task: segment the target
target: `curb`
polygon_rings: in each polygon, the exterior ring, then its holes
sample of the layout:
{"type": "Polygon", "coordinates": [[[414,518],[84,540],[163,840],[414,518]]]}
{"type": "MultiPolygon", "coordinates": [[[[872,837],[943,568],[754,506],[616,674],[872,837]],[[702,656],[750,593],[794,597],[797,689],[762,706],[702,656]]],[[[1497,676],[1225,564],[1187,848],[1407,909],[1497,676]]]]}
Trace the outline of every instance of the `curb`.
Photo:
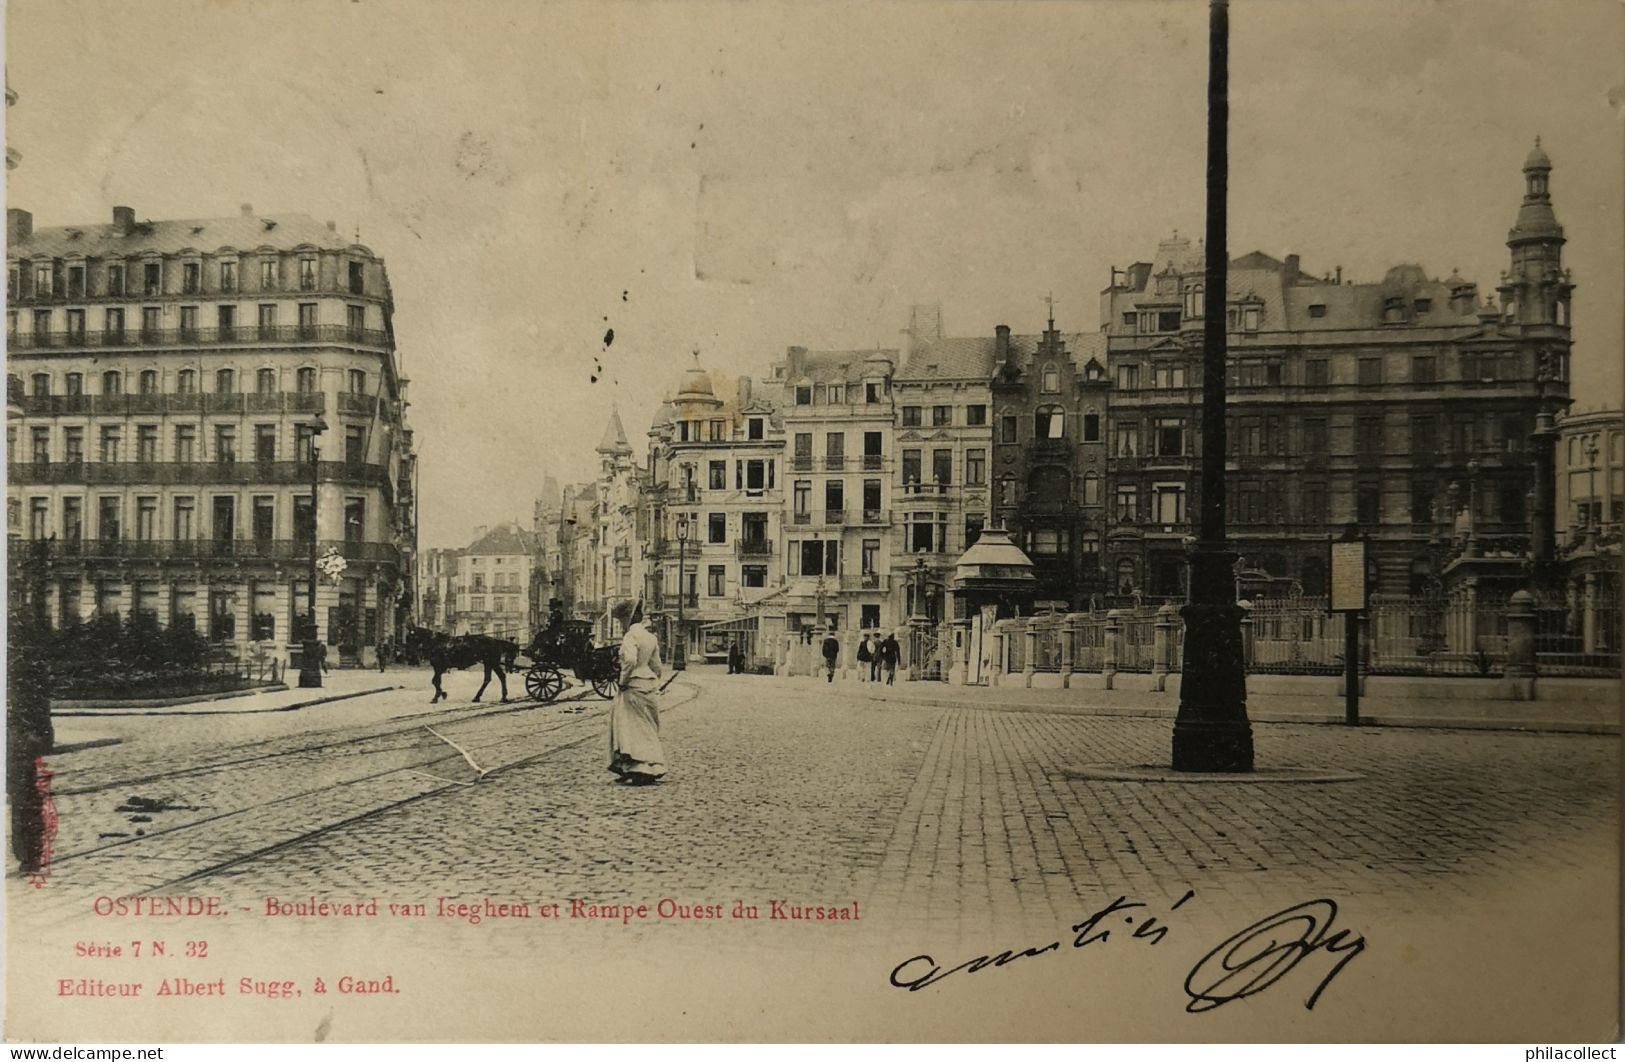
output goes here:
{"type": "MultiPolygon", "coordinates": [[[[1592,722],[1555,719],[1495,718],[1470,718],[1422,715],[1396,715],[1378,709],[1363,712],[1360,729],[1435,729],[1533,732],[1612,736],[1622,733],[1618,722],[1592,722]]],[[[968,708],[984,710],[1111,718],[1175,719],[1177,709],[1172,707],[1072,704],[1026,701],[978,701],[933,697],[928,694],[912,696],[887,696],[856,692],[857,696],[872,702],[943,708],[968,708]]],[[[1259,714],[1253,710],[1248,715],[1251,723],[1329,726],[1345,726],[1342,713],[1277,713],[1259,714]]]]}
{"type": "Polygon", "coordinates": [[[53,712],[59,707],[67,711],[78,711],[133,707],[158,708],[260,695],[266,693],[286,692],[289,688],[286,683],[278,682],[250,688],[213,693],[198,694],[172,698],[147,698],[122,701],[105,698],[89,699],[54,699],[50,702],[53,712]]]}
{"type": "Polygon", "coordinates": [[[173,711],[107,708],[103,709],[84,709],[52,712],[53,717],[191,716],[261,714],[290,711],[407,688],[401,683],[300,701],[293,704],[265,708],[186,711],[173,711]]]}

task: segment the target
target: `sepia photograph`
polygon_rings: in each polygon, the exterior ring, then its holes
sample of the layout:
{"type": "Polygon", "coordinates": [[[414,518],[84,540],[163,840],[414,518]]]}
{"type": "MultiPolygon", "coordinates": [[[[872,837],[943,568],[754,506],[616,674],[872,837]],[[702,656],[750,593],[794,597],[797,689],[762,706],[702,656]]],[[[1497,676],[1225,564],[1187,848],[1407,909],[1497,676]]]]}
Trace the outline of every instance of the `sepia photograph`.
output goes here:
{"type": "Polygon", "coordinates": [[[15,1044],[703,1042],[1616,1043],[1621,1015],[1621,545],[1625,518],[1625,9],[1615,0],[762,0],[163,0],[8,0],[4,13],[7,264],[5,1040],[15,1044]]]}

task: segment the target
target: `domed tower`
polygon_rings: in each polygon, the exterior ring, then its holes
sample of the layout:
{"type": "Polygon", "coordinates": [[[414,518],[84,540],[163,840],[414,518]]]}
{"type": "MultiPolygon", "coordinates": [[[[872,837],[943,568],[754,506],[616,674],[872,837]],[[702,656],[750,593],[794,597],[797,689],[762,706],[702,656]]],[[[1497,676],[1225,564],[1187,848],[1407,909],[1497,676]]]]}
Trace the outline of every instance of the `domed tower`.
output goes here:
{"type": "Polygon", "coordinates": [[[1570,295],[1574,287],[1562,266],[1562,247],[1566,241],[1562,226],[1558,223],[1552,206],[1549,183],[1552,164],[1538,137],[1523,166],[1526,185],[1525,195],[1507,241],[1511,256],[1510,268],[1499,288],[1504,319],[1511,325],[1568,327],[1570,295]]]}
{"type": "Polygon", "coordinates": [[[711,378],[699,364],[699,355],[696,350],[692,367],[684,373],[674,404],[677,427],[677,440],[683,442],[696,442],[707,438],[706,427],[723,406],[722,400],[715,395],[711,378]]]}

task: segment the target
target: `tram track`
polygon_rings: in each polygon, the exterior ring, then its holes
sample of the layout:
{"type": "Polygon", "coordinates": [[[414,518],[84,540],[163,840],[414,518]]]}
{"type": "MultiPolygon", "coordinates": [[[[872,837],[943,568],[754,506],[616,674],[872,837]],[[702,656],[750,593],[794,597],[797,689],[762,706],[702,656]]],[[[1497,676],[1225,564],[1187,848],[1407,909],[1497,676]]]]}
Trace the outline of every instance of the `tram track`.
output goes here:
{"type": "MultiPolygon", "coordinates": [[[[111,781],[77,787],[54,787],[52,796],[61,797],[91,795],[123,788],[143,786],[310,753],[351,746],[363,741],[413,733],[422,729],[427,721],[446,726],[458,726],[520,712],[539,711],[562,704],[586,702],[593,691],[589,687],[544,704],[527,701],[483,705],[471,712],[464,708],[446,709],[395,717],[387,722],[406,724],[378,730],[375,724],[360,724],[327,732],[323,741],[153,773],[124,777],[111,781]]],[[[289,740],[283,736],[244,745],[242,749],[253,749],[289,740]]]]}
{"type": "MultiPolygon", "coordinates": [[[[387,800],[359,812],[243,852],[134,891],[145,896],[229,872],[236,867],[366,821],[396,809],[475,784],[487,778],[567,752],[602,736],[595,727],[586,734],[483,769],[474,783],[432,774],[430,768],[447,763],[466,764],[466,752],[448,742],[437,754],[370,773],[262,800],[150,833],[55,856],[52,867],[116,853],[115,849],[173,838],[234,819],[302,801],[332,797],[337,790],[382,783],[394,776],[418,774],[436,783],[404,797],[387,800]]],[[[530,735],[531,740],[544,739],[588,720],[577,714],[530,735]]],[[[672,712],[694,701],[701,691],[698,686],[684,681],[685,698],[662,706],[662,712],[672,712]]],[[[526,706],[506,706],[501,710],[457,718],[459,722],[473,723],[524,710],[526,706]]],[[[399,728],[377,737],[393,736],[414,731],[428,733],[445,742],[421,720],[410,727],[399,728]]],[[[351,745],[369,740],[366,736],[347,742],[329,742],[303,747],[304,751],[351,745]]],[[[493,742],[474,746],[476,751],[513,744],[512,736],[498,736],[493,742]]],[[[260,763],[274,755],[247,760],[260,763]]]]}

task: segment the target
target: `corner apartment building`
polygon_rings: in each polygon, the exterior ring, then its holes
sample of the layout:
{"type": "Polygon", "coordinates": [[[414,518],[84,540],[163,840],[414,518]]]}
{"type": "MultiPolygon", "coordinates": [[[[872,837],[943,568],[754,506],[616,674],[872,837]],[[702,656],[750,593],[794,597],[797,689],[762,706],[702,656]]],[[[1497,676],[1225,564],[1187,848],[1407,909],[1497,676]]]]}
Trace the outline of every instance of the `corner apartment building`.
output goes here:
{"type": "Polygon", "coordinates": [[[224,648],[284,651],[298,640],[307,599],[310,544],[338,550],[348,565],[337,585],[323,576],[317,586],[317,631],[341,662],[365,662],[382,637],[398,638],[410,598],[415,521],[413,441],[406,423],[407,384],[396,363],[392,296],[382,258],[304,215],[257,215],[246,205],[236,218],[148,221],[121,205],[108,223],[35,228],[28,211],[7,210],[9,511],[11,537],[50,542],[51,617],[58,624],[107,613],[147,612],[167,623],[190,622],[224,648]]]}
{"type": "Polygon", "coordinates": [[[740,619],[751,605],[781,588],[784,574],[782,547],[784,426],[779,410],[743,376],[719,393],[696,357],[694,366],[685,372],[675,397],[663,405],[651,427],[648,476],[649,538],[647,549],[648,594],[658,615],[655,628],[675,637],[680,607],[688,658],[724,659],[729,638],[723,633],[706,634],[704,627],[740,619]]]}
{"type": "Polygon", "coordinates": [[[450,630],[455,634],[483,634],[513,640],[522,646],[529,643],[533,632],[531,621],[533,611],[530,596],[536,545],[529,532],[515,524],[502,524],[493,528],[481,527],[476,529],[473,542],[465,549],[456,551],[456,609],[450,630]]]}
{"type": "Polygon", "coordinates": [[[769,384],[779,386],[784,423],[785,463],[790,480],[785,532],[786,623],[791,631],[823,625],[833,629],[874,628],[898,622],[890,603],[891,555],[894,548],[891,514],[894,486],[892,378],[898,358],[896,350],[813,351],[793,346],[771,369],[769,384]]]}
{"type": "Polygon", "coordinates": [[[1206,312],[1226,313],[1229,333],[1227,507],[1231,543],[1267,592],[1285,592],[1295,583],[1310,596],[1326,593],[1326,538],[1351,522],[1373,539],[1378,593],[1420,593],[1452,564],[1449,529],[1465,520],[1481,553],[1514,557],[1549,536],[1554,513],[1553,416],[1568,404],[1571,278],[1560,262],[1564,236],[1550,205],[1550,160],[1537,143],[1524,164],[1525,193],[1508,240],[1510,267],[1489,299],[1464,278],[1432,279],[1419,265],[1396,265],[1379,282],[1359,284],[1303,272],[1297,258],[1250,254],[1233,261],[1222,307],[1204,291],[1203,252],[1180,238],[1162,242],[1154,259],[1115,271],[1100,300],[1111,382],[1106,570],[1115,594],[1179,600],[1185,593],[1185,546],[1199,502],[1201,331],[1206,312]]]}

